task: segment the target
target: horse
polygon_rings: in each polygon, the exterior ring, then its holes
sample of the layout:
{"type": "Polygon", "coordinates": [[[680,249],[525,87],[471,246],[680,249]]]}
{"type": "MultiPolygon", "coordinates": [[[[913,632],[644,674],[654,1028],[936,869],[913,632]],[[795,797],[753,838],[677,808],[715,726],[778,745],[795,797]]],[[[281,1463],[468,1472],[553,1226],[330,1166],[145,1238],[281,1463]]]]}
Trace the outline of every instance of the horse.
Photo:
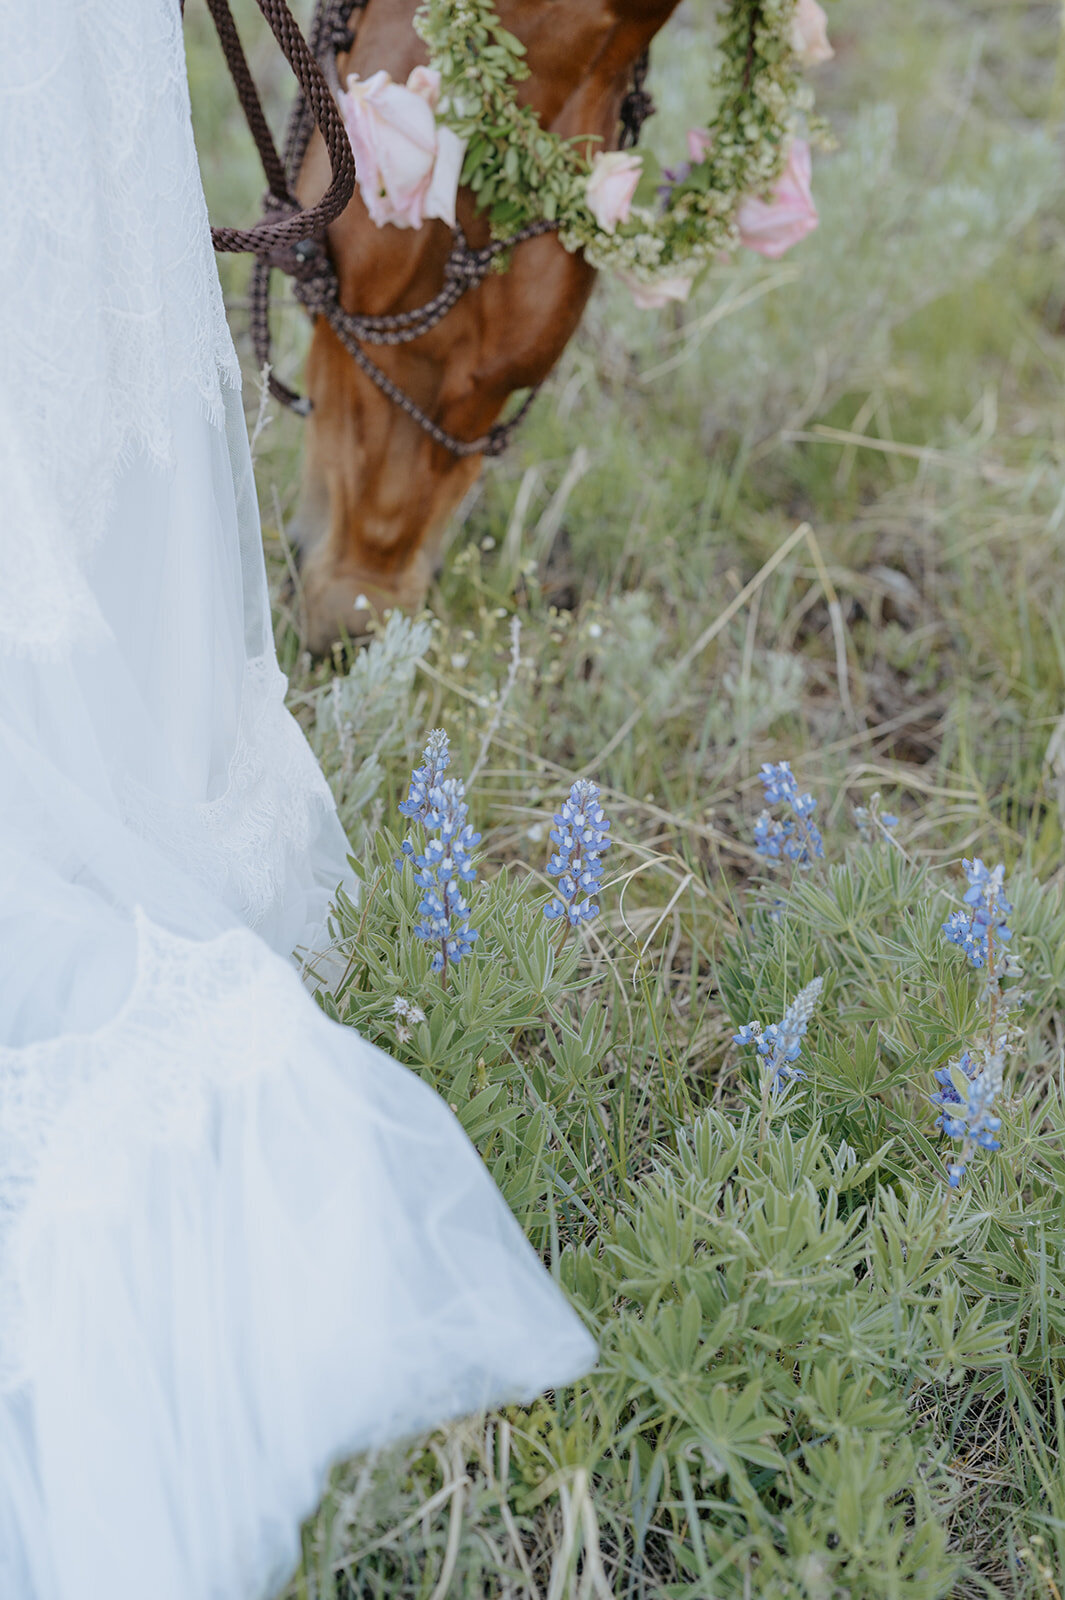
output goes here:
{"type": "MultiPolygon", "coordinates": [[[[418,610],[439,567],[442,539],[449,519],[482,470],[483,454],[458,455],[361,370],[325,316],[314,325],[305,372],[309,406],[296,534],[307,646],[325,652],[343,634],[356,639],[367,631],[372,616],[389,608],[418,610]]],[[[432,328],[406,344],[373,347],[372,362],[434,425],[455,440],[478,441],[496,424],[513,392],[541,384],[577,328],[597,276],[589,263],[546,233],[515,246],[505,271],[489,273],[432,328]]],[[[621,110],[637,64],[680,0],[498,0],[499,20],[526,46],[529,74],[519,91],[544,128],[583,143],[586,154],[617,148],[621,110]]],[[[328,230],[327,245],[338,278],[340,306],[350,314],[388,316],[421,307],[441,291],[453,242],[450,227],[438,220],[411,231],[374,224],[358,192],[328,230]]],[[[354,42],[335,59],[338,82],[384,69],[399,83],[428,57],[412,23],[419,0],[370,0],[354,13],[354,42]]],[[[320,135],[308,147],[297,186],[301,200],[321,193],[329,181],[328,157],[320,135]]],[[[491,230],[466,190],[459,193],[457,221],[472,249],[487,246],[491,230]]]]}

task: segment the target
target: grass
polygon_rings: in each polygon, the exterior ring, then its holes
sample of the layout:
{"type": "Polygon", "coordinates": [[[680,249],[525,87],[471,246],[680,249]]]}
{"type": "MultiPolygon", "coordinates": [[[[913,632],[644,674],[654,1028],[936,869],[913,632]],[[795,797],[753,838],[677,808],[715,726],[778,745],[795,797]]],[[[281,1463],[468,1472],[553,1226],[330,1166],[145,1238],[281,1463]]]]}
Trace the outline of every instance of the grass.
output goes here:
{"type": "MultiPolygon", "coordinates": [[[[637,313],[606,283],[521,437],[468,504],[425,618],[392,621],[366,652],[313,664],[280,597],[276,632],[296,711],[321,755],[362,867],[363,901],[337,911],[349,976],[329,1006],[424,1075],[455,1107],[514,1210],[602,1340],[601,1370],[581,1385],[337,1470],[284,1600],[491,1597],[1049,1597],[1065,1593],[1065,1156],[1065,867],[1065,437],[1062,402],[1065,255],[1058,122],[1065,103],[1056,6],[983,0],[836,0],[828,14],[838,60],[818,79],[840,146],[814,165],[823,226],[793,257],[716,271],[677,315],[637,313]],[[984,1026],[980,982],[937,930],[964,888],[957,861],[1005,860],[1024,970],[999,1151],[975,1162],[964,1190],[947,1203],[930,1074],[984,1026]],[[414,889],[390,868],[395,811],[428,728],[446,725],[483,839],[478,952],[442,990],[411,933],[414,889]],[[578,772],[595,778],[614,823],[601,919],[558,955],[541,919],[549,815],[578,772]],[[751,846],[761,762],[786,758],[818,800],[827,860],[791,880],[767,870],[751,846]],[[808,1074],[761,1131],[756,1059],[730,1037],[752,1014],[770,1021],[818,973],[826,989],[803,1052],[808,1074]],[[860,840],[851,813],[877,790],[900,819],[896,843],[860,840]],[[389,1008],[397,992],[419,1000],[428,1019],[400,1044],[389,1008]]],[[[215,220],[251,217],[262,185],[201,15],[188,6],[195,116],[215,220]]],[[[703,6],[688,0],[655,52],[656,143],[666,154],[699,116],[703,6]]],[[[298,477],[299,422],[273,415],[256,442],[267,556],[279,596],[298,477]]],[[[305,335],[296,309],[279,312],[279,365],[295,371],[305,335]]],[[[242,267],[225,262],[224,280],[241,334],[242,267]]],[[[285,79],[259,38],[258,63],[278,95],[285,79]]]]}

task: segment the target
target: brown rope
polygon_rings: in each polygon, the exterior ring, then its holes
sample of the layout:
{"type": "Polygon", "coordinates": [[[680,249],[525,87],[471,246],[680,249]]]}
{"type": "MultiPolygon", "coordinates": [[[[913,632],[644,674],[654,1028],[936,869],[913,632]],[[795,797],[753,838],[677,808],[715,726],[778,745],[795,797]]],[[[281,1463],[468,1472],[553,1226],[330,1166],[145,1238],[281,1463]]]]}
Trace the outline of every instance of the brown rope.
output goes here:
{"type": "MultiPolygon", "coordinates": [[[[298,279],[316,278],[333,267],[320,243],[307,238],[297,245],[282,264],[258,255],[254,264],[249,287],[250,335],[258,369],[268,371],[268,386],[272,395],[280,402],[304,417],[310,413],[311,403],[275,376],[270,359],[271,340],[269,318],[271,266],[278,265],[289,275],[298,279]]],[[[353,14],[363,9],[369,0],[318,0],[312,21],[309,48],[319,66],[341,50],[349,51],[354,42],[353,14]]],[[[315,124],[311,103],[301,87],[293,106],[286,133],[284,159],[287,186],[294,185],[301,170],[315,124]]],[[[345,143],[350,146],[342,126],[345,143]]]]}
{"type": "Polygon", "coordinates": [[[471,250],[460,227],[454,230],[452,250],[445,268],[445,287],[425,305],[409,312],[378,316],[347,313],[340,304],[337,275],[323,253],[324,268],[319,274],[295,280],[295,294],[311,316],[324,316],[355,362],[377,387],[439,444],[461,459],[480,454],[494,457],[503,453],[538,392],[534,388],[516,413],[474,440],[462,440],[445,430],[379,368],[361,346],[367,343],[393,347],[411,342],[434,328],[469,289],[482,282],[498,256],[522,243],[553,230],[555,225],[544,221],[531,224],[506,241],[494,241],[483,249],[471,250]]]}
{"type": "Polygon", "coordinates": [[[249,252],[289,271],[299,260],[298,247],[323,231],[346,207],[355,189],[355,164],[348,137],[323,73],[284,0],[256,0],[300,85],[300,99],[324,137],[333,176],[329,189],[316,206],[303,210],[291,192],[285,164],[278,155],[227,0],[206,0],[233,80],[262,161],[269,185],[265,219],[250,229],[212,228],[215,249],[224,252],[249,252]]]}

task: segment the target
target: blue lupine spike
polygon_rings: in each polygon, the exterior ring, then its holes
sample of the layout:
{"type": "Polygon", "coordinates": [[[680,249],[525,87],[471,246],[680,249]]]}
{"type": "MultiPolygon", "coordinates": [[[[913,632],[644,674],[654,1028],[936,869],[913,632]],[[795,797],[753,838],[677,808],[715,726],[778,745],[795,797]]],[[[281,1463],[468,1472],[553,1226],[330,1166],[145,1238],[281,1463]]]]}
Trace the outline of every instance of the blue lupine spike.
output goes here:
{"type": "Polygon", "coordinates": [[[590,897],[597,892],[604,871],[600,858],[610,844],[609,833],[611,825],[599,803],[599,788],[589,780],[579,779],[574,782],[559,812],[555,814],[549,837],[558,848],[551,856],[546,869],[548,874],[558,880],[558,893],[543,907],[543,915],[549,922],[563,917],[571,928],[592,920],[599,913],[599,904],[590,897]]]}
{"type": "Polygon", "coordinates": [[[794,816],[782,819],[774,817],[768,808],[762,811],[754,824],[754,843],[760,853],[774,860],[785,858],[798,865],[808,865],[813,858],[824,857],[823,838],[811,818],[818,802],[811,793],[800,794],[797,782],[787,761],[763,764],[759,776],[763,785],[766,807],[783,804],[789,807],[794,816]]]}
{"type": "Polygon", "coordinates": [[[399,813],[413,821],[424,821],[431,791],[439,784],[443,773],[450,764],[449,738],[443,728],[430,731],[423,753],[422,765],[413,771],[407,799],[398,806],[399,813]]]}
{"type": "Polygon", "coordinates": [[[421,766],[413,772],[407,800],[398,807],[401,813],[422,826],[428,836],[421,851],[409,836],[401,846],[403,857],[395,861],[398,869],[409,859],[415,868],[414,881],[424,892],[417,911],[421,919],[414,929],[416,937],[439,946],[432,960],[432,972],[446,974],[447,968],[470,954],[478,931],[469,927],[470,908],[460,886],[477,880],[472,853],[482,837],[467,822],[468,809],[463,780],[442,776],[451,761],[447,734],[439,729],[429,734],[421,766]]]}
{"type": "Polygon", "coordinates": [[[992,978],[1000,977],[1007,965],[1004,947],[1011,941],[1013,934],[1007,919],[1013,908],[1003,891],[1004,866],[1000,863],[990,870],[980,858],[963,861],[968,887],[963,898],[971,910],[955,910],[941,926],[946,941],[961,948],[974,968],[981,969],[993,963],[992,978]]]}
{"type": "Polygon", "coordinates": [[[758,1053],[768,1064],[768,1071],[772,1078],[772,1092],[779,1093],[791,1079],[805,1079],[806,1073],[792,1064],[800,1057],[803,1039],[823,988],[823,978],[817,977],[804,987],[790,1004],[779,1022],[764,1026],[755,1019],[745,1024],[732,1037],[738,1044],[754,1044],[758,1053]]]}
{"type": "Polygon", "coordinates": [[[975,1149],[998,1150],[1001,1143],[994,1137],[1001,1127],[1001,1120],[994,1112],[994,1105],[1002,1083],[1002,1055],[992,1055],[981,1068],[969,1051],[964,1051],[956,1060],[932,1074],[942,1089],[930,1097],[932,1103],[941,1109],[934,1126],[950,1139],[963,1141],[959,1159],[948,1166],[948,1181],[951,1188],[959,1187],[975,1149]]]}

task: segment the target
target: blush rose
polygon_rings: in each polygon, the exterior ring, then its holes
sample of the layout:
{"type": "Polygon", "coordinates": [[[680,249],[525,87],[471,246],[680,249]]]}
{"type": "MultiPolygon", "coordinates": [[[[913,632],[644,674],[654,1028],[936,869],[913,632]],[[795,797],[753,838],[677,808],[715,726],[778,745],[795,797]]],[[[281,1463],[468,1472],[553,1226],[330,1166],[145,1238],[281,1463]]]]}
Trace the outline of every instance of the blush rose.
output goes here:
{"type": "Polygon", "coordinates": [[[598,224],[608,233],[614,234],[618,223],[626,223],[630,216],[632,201],[642,173],[641,156],[619,151],[597,153],[585,189],[586,201],[598,224]]]}
{"type": "Polygon", "coordinates": [[[778,258],[818,226],[819,217],[812,197],[810,149],[806,141],[796,138],[791,143],[785,168],[767,201],[750,195],[741,204],[736,217],[741,245],[771,259],[778,258]]]}
{"type": "Polygon", "coordinates": [[[832,59],[834,52],[827,35],[827,18],[818,0],[798,0],[790,37],[792,48],[800,64],[804,66],[814,66],[832,59]]]}
{"type": "Polygon", "coordinates": [[[378,227],[420,228],[425,218],[437,218],[455,226],[455,207],[465,145],[451,130],[436,123],[435,112],[440,93],[440,75],[433,69],[420,67],[413,70],[404,86],[394,82],[384,70],[364,80],[352,73],[338,100],[353,151],[360,190],[369,214],[378,227]]]}

